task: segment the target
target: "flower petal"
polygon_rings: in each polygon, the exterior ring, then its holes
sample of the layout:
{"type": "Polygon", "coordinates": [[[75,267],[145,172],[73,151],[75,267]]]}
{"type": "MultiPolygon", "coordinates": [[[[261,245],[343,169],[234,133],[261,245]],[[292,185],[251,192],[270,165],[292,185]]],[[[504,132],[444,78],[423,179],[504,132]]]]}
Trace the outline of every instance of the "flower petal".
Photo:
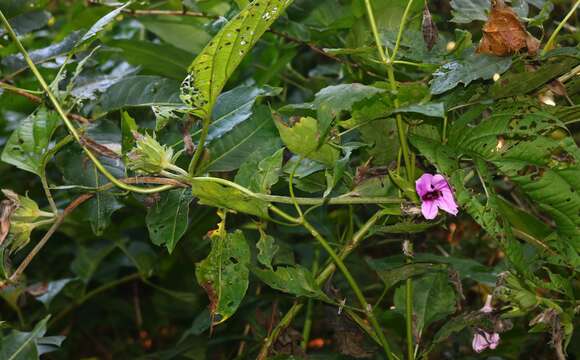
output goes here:
{"type": "Polygon", "coordinates": [[[436,203],[437,202],[432,200],[423,201],[423,202],[421,206],[421,210],[424,217],[429,220],[435,219],[438,213],[438,208],[436,203]]]}
{"type": "Polygon", "coordinates": [[[458,207],[455,201],[452,191],[449,188],[440,190],[441,195],[436,201],[438,207],[444,211],[453,215],[457,215],[458,211],[458,207]]]}
{"type": "Polygon", "coordinates": [[[489,345],[489,348],[493,350],[494,349],[499,345],[500,339],[499,335],[498,333],[494,333],[492,334],[486,334],[486,339],[489,345]]]}
{"type": "Polygon", "coordinates": [[[442,191],[442,190],[446,189],[450,189],[450,187],[446,179],[442,175],[438,174],[434,175],[431,181],[434,190],[442,191]]]}
{"type": "Polygon", "coordinates": [[[474,335],[472,343],[472,347],[475,352],[479,353],[483,351],[488,348],[489,344],[486,338],[482,333],[476,332],[474,335]]]}
{"type": "Polygon", "coordinates": [[[434,175],[426,173],[416,180],[416,190],[419,196],[422,197],[429,192],[433,191],[432,180],[434,175]]]}

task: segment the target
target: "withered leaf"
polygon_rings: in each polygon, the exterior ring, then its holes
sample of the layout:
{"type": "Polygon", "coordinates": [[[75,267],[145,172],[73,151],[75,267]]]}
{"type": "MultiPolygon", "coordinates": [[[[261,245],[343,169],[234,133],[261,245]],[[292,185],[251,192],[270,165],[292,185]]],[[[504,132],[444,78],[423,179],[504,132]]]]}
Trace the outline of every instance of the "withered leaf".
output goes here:
{"type": "Polygon", "coordinates": [[[431,50],[435,44],[438,38],[438,30],[433,20],[426,1],[423,12],[422,25],[422,35],[428,50],[431,50]]]}
{"type": "Polygon", "coordinates": [[[537,53],[540,44],[538,40],[529,33],[519,19],[516,13],[509,7],[505,5],[504,0],[492,0],[490,13],[487,21],[483,27],[483,36],[477,49],[478,53],[492,54],[498,56],[507,56],[511,54],[517,53],[526,47],[529,54],[534,55],[537,53]]]}
{"type": "Polygon", "coordinates": [[[13,212],[18,206],[13,200],[4,200],[0,202],[0,245],[3,243],[8,234],[10,230],[10,217],[13,212]]]}

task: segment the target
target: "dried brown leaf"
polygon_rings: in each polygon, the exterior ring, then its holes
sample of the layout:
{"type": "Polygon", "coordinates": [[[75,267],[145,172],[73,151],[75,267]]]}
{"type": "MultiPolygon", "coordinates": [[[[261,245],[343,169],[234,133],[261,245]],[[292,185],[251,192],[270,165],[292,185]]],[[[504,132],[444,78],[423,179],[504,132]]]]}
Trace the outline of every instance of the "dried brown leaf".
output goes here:
{"type": "Polygon", "coordinates": [[[438,30],[433,20],[426,1],[423,12],[422,25],[422,30],[423,38],[427,47],[429,51],[433,48],[438,38],[438,30]]]}
{"type": "Polygon", "coordinates": [[[528,53],[532,55],[536,54],[539,48],[539,41],[530,34],[525,28],[514,11],[510,7],[506,6],[503,0],[492,0],[490,15],[483,27],[483,37],[477,49],[478,53],[492,54],[498,56],[507,56],[516,53],[525,48],[527,48],[528,53]]]}

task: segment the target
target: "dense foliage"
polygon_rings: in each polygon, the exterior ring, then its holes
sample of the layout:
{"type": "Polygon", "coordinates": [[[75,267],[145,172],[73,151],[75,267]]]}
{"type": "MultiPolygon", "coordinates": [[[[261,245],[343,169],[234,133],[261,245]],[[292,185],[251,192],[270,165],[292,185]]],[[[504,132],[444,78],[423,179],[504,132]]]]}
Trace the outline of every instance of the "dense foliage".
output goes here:
{"type": "Polygon", "coordinates": [[[268,358],[503,359],[576,359],[580,354],[577,314],[580,310],[580,128],[580,36],[577,0],[471,0],[154,0],[121,2],[110,0],[0,0],[2,27],[0,31],[0,188],[0,359],[264,359],[268,358]]]}

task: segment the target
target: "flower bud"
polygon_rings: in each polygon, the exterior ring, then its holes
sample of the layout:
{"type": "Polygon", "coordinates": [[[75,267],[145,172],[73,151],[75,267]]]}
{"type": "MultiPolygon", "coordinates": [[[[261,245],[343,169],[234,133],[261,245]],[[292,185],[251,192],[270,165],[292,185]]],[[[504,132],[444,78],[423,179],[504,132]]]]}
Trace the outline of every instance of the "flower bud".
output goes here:
{"type": "Polygon", "coordinates": [[[39,217],[44,214],[39,208],[35,201],[25,196],[21,196],[8,189],[2,189],[2,191],[7,198],[12,201],[16,208],[12,213],[10,217],[11,221],[16,221],[33,222],[39,217]]]}
{"type": "Polygon", "coordinates": [[[157,174],[168,168],[172,165],[173,150],[169,147],[160,144],[156,139],[149,135],[138,135],[135,148],[128,154],[127,166],[132,170],[142,173],[157,174]]]}

